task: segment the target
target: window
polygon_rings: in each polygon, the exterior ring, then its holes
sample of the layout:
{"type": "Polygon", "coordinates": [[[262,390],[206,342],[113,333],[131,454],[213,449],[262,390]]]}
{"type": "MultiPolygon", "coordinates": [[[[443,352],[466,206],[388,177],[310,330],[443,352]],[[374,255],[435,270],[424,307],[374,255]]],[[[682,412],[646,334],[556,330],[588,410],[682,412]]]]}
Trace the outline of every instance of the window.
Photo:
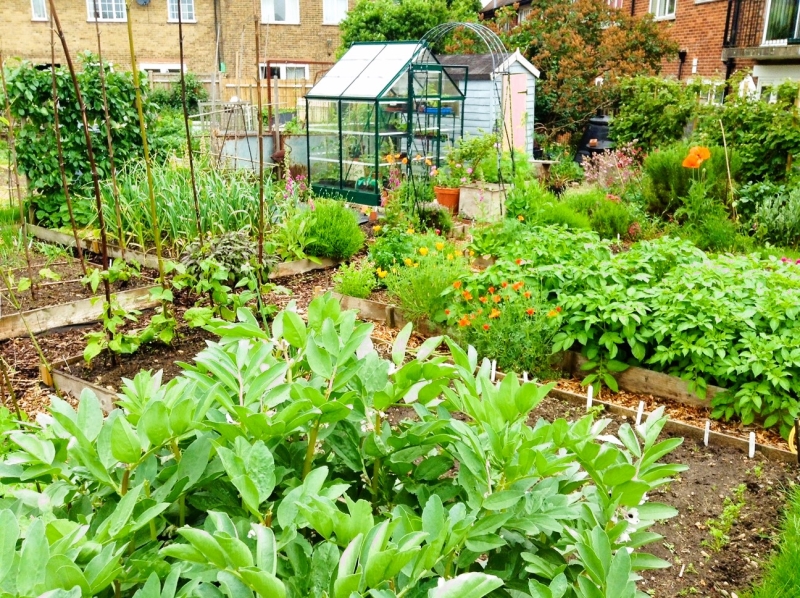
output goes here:
{"type": "Polygon", "coordinates": [[[622,9],[623,5],[623,0],[606,0],[609,7],[616,9],[622,9]]]}
{"type": "MultiPolygon", "coordinates": [[[[270,64],[270,71],[269,78],[283,80],[305,80],[309,79],[309,66],[304,64],[270,64]]],[[[260,74],[262,79],[267,79],[266,64],[261,63],[260,66],[260,74]]]]}
{"type": "Polygon", "coordinates": [[[95,21],[95,3],[99,17],[98,21],[123,22],[127,21],[125,0],[87,0],[87,7],[88,21],[95,21]]]}
{"type": "Polygon", "coordinates": [[[32,20],[37,21],[45,21],[49,20],[48,16],[47,7],[47,0],[32,0],[32,20]]]}
{"type": "Polygon", "coordinates": [[[168,0],[168,22],[172,22],[176,23],[179,21],[178,6],[179,1],[181,9],[180,18],[182,22],[196,22],[194,0],[172,0],[168,0]]]}
{"type": "Polygon", "coordinates": [[[764,35],[763,45],[786,45],[790,39],[797,39],[800,35],[800,2],[797,0],[771,0],[767,5],[767,13],[764,35]]]}
{"type": "Polygon", "coordinates": [[[676,0],[651,0],[650,12],[653,13],[656,19],[674,19],[675,17],[676,0]]]}
{"type": "Polygon", "coordinates": [[[291,24],[300,24],[299,4],[299,0],[261,0],[262,4],[262,21],[266,23],[291,24]]]}
{"type": "Polygon", "coordinates": [[[346,17],[348,10],[348,0],[323,0],[323,24],[329,24],[333,25],[338,24],[346,17]]]}
{"type": "MultiPolygon", "coordinates": [[[[140,63],[138,66],[140,71],[151,73],[170,74],[168,73],[176,74],[181,72],[181,65],[178,63],[159,64],[155,63],[140,63]]],[[[183,71],[187,71],[185,65],[183,71]]]]}

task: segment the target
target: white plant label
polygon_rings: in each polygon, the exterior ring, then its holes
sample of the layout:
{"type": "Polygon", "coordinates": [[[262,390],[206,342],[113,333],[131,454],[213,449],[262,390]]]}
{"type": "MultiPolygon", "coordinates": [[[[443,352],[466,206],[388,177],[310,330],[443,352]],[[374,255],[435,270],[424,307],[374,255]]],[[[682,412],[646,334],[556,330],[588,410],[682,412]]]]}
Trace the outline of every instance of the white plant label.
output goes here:
{"type": "Polygon", "coordinates": [[[710,429],[710,420],[707,420],[706,423],[704,432],[704,436],[703,440],[704,446],[708,446],[709,441],[710,429]]]}
{"type": "Polygon", "coordinates": [[[587,396],[586,409],[587,411],[592,408],[593,392],[593,386],[589,384],[587,391],[587,396]]]}
{"type": "Polygon", "coordinates": [[[637,412],[636,421],[636,426],[639,426],[641,422],[643,414],[645,404],[644,401],[640,401],[639,404],[637,412]]]}
{"type": "Polygon", "coordinates": [[[750,459],[753,459],[755,454],[755,443],[756,437],[754,432],[750,432],[749,443],[749,450],[748,454],[750,459]]]}

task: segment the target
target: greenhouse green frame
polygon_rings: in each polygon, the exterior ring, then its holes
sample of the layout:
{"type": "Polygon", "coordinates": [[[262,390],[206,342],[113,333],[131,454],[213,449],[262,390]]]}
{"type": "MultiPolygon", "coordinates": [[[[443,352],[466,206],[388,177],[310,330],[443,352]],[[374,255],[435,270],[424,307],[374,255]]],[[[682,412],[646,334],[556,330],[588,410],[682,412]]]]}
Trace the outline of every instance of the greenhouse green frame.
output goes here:
{"type": "Polygon", "coordinates": [[[409,174],[426,174],[431,167],[440,165],[450,147],[463,136],[464,114],[468,66],[442,66],[425,42],[363,42],[355,44],[305,96],[308,177],[311,188],[317,195],[343,198],[348,201],[369,206],[380,206],[382,195],[392,179],[392,168],[402,168],[409,174]],[[464,76],[453,77],[456,71],[464,76]]]}

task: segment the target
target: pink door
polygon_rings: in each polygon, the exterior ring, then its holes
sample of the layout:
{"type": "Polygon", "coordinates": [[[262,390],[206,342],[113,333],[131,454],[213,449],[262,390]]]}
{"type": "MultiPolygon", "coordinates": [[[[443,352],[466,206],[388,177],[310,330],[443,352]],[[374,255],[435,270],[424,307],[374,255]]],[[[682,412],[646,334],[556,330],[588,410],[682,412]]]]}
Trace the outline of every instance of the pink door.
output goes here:
{"type": "Polygon", "coordinates": [[[526,151],[527,140],[526,135],[527,105],[527,75],[523,73],[509,74],[505,80],[504,106],[506,131],[504,133],[504,150],[510,145],[519,150],[526,151]],[[510,134],[513,143],[509,143],[508,134],[510,134]]]}

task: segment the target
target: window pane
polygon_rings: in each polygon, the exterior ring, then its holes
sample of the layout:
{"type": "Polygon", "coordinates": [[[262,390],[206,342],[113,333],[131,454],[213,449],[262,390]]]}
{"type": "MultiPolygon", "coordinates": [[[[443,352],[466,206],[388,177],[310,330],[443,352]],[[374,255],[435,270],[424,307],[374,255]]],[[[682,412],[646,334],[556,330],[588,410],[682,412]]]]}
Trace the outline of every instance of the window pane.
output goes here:
{"type": "Polygon", "coordinates": [[[32,15],[34,19],[47,19],[46,0],[32,0],[32,15]]]}
{"type": "Polygon", "coordinates": [[[797,5],[796,0],[773,0],[770,4],[770,10],[767,26],[766,41],[782,40],[793,36],[795,24],[797,5]]]}
{"type": "Polygon", "coordinates": [[[293,80],[301,80],[306,78],[306,71],[304,66],[286,66],[286,79],[293,80]]]}
{"type": "MultiPolygon", "coordinates": [[[[195,21],[194,6],[194,0],[181,0],[181,11],[180,18],[184,21],[195,21]]],[[[178,21],[178,0],[169,0],[169,20],[178,21]]]]}
{"type": "Polygon", "coordinates": [[[273,19],[277,22],[286,22],[286,0],[273,0],[273,5],[274,15],[273,19]]]}

